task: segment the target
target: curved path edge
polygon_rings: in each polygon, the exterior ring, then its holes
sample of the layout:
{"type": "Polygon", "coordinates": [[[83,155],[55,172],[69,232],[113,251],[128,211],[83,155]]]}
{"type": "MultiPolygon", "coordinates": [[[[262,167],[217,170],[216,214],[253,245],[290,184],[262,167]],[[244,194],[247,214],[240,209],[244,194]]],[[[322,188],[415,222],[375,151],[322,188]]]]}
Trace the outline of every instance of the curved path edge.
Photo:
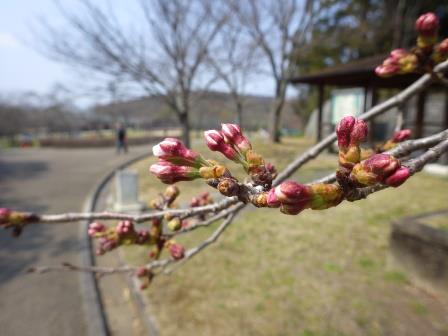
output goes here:
{"type": "MultiPolygon", "coordinates": [[[[107,319],[101,299],[101,295],[95,274],[86,272],[80,272],[80,278],[83,308],[87,329],[87,335],[92,336],[105,336],[110,334],[107,319]]],[[[116,167],[105,175],[92,190],[84,203],[83,212],[91,212],[95,211],[100,196],[107,184],[110,182],[117,171],[125,168],[153,154],[148,152],[132,158],[116,167]]],[[[83,221],[79,231],[80,247],[81,248],[80,257],[81,265],[86,266],[93,266],[95,263],[95,258],[92,247],[92,242],[87,233],[89,221],[83,221]]],[[[133,296],[137,297],[133,286],[129,289],[133,292],[133,296]]],[[[148,328],[148,321],[145,322],[148,328]]]]}

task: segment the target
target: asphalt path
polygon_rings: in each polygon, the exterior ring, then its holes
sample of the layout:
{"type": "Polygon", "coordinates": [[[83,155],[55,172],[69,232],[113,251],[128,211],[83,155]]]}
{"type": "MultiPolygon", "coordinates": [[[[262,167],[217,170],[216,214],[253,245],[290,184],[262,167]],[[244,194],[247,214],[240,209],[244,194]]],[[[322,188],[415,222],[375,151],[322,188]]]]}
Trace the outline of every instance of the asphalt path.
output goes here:
{"type": "MultiPolygon", "coordinates": [[[[83,314],[79,275],[73,272],[38,274],[26,274],[25,270],[36,265],[55,265],[65,261],[79,264],[79,223],[68,223],[55,225],[32,225],[26,228],[19,239],[12,238],[8,231],[0,230],[0,335],[16,336],[39,335],[85,335],[88,317],[83,314]]],[[[43,213],[55,213],[81,210],[85,198],[102,176],[113,168],[135,156],[148,152],[151,146],[139,146],[131,148],[128,154],[117,156],[112,148],[96,149],[13,149],[0,151],[0,206],[43,213]]]]}

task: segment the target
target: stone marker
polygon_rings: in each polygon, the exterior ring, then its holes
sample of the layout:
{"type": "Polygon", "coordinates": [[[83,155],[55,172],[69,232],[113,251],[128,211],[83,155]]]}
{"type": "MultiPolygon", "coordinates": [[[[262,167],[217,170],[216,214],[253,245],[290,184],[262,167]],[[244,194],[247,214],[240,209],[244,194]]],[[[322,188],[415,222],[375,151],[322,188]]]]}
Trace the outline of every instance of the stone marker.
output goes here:
{"type": "Polygon", "coordinates": [[[138,196],[139,192],[138,185],[138,173],[126,170],[122,170],[115,173],[115,201],[113,207],[115,211],[126,212],[139,212],[144,209],[144,205],[139,201],[138,196]]]}

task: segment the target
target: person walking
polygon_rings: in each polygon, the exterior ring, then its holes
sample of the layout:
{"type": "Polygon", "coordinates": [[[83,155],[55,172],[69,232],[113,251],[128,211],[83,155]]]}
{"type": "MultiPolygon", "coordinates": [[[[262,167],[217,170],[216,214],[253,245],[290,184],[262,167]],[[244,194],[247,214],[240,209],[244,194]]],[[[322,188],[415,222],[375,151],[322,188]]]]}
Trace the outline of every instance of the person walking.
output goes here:
{"type": "Polygon", "coordinates": [[[122,152],[127,153],[128,149],[127,148],[127,143],[126,130],[125,126],[121,123],[117,123],[116,126],[116,151],[118,155],[122,152]]]}

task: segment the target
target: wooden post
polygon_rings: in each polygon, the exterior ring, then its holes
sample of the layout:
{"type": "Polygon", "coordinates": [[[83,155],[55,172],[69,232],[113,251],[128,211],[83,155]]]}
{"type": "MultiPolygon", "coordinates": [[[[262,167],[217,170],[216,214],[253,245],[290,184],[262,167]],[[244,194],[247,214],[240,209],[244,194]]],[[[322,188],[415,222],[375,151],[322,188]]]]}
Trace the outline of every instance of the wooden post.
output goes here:
{"type": "Polygon", "coordinates": [[[317,125],[317,142],[319,142],[322,138],[322,123],[323,117],[324,97],[324,86],[323,84],[319,84],[318,90],[318,106],[317,125]]]}
{"type": "MultiPolygon", "coordinates": [[[[372,86],[368,87],[364,87],[364,101],[363,112],[365,112],[371,108],[376,105],[377,99],[377,92],[376,88],[372,86]]],[[[374,119],[373,119],[368,123],[369,127],[368,140],[370,146],[373,147],[374,145],[374,119]]]]}
{"type": "Polygon", "coordinates": [[[415,138],[421,138],[423,134],[424,117],[425,109],[426,93],[427,92],[423,91],[418,95],[417,102],[417,113],[415,123],[415,138]]]}

